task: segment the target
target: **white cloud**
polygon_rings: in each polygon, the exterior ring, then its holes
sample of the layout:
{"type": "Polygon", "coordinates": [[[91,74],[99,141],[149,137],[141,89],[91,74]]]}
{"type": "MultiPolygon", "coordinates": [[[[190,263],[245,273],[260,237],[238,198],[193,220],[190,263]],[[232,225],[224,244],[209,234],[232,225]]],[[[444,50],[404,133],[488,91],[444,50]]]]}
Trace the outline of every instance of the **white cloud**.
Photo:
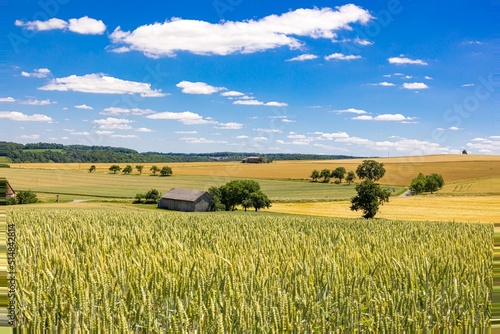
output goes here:
{"type": "Polygon", "coordinates": [[[226,144],[229,142],[225,141],[219,141],[208,139],[202,138],[198,138],[188,137],[186,138],[180,138],[179,140],[187,142],[185,143],[198,144],[226,144]]]}
{"type": "Polygon", "coordinates": [[[249,137],[245,135],[240,135],[235,137],[237,139],[248,139],[249,137]]]}
{"type": "Polygon", "coordinates": [[[335,133],[314,133],[320,135],[319,140],[332,140],[342,138],[347,138],[350,136],[345,132],[337,132],[335,133]]]}
{"type": "Polygon", "coordinates": [[[78,19],[73,18],[69,20],[68,29],[73,32],[81,34],[92,34],[99,35],[104,33],[106,29],[106,25],[100,20],[98,20],[85,16],[78,19]]]}
{"type": "Polygon", "coordinates": [[[122,31],[119,26],[110,36],[111,40],[121,52],[135,50],[140,51],[151,57],[174,56],[176,52],[185,51],[203,55],[227,55],[235,53],[254,53],[286,46],[292,49],[298,49],[303,45],[295,36],[332,39],[336,36],[336,31],[342,29],[352,29],[350,25],[357,23],[365,24],[373,18],[368,11],[352,4],[348,4],[334,9],[328,8],[299,9],[279,15],[271,15],[258,20],[248,20],[236,22],[230,21],[225,21],[214,23],[196,20],[186,20],[178,18],[173,18],[162,23],[155,23],[141,26],[132,31],[122,31]]]}
{"type": "Polygon", "coordinates": [[[22,135],[17,138],[24,139],[39,139],[40,137],[40,135],[36,134],[32,134],[34,135],[22,135]]]}
{"type": "Polygon", "coordinates": [[[97,134],[104,135],[110,135],[114,133],[114,131],[100,130],[94,132],[97,134]]]}
{"type": "Polygon", "coordinates": [[[370,84],[373,86],[379,86],[388,87],[395,86],[395,84],[384,81],[382,82],[381,82],[374,84],[370,84]]]}
{"type": "Polygon", "coordinates": [[[456,131],[463,130],[463,128],[461,128],[454,126],[452,126],[447,129],[451,131],[456,131]]]}
{"type": "Polygon", "coordinates": [[[12,102],[16,102],[16,99],[15,99],[11,97],[7,97],[3,98],[0,98],[0,102],[8,102],[8,103],[12,102]]]}
{"type": "Polygon", "coordinates": [[[179,134],[196,134],[199,132],[197,131],[177,131],[174,133],[179,134]]]}
{"type": "Polygon", "coordinates": [[[264,128],[257,128],[252,130],[254,130],[254,131],[266,133],[282,133],[282,131],[278,129],[264,128]]]}
{"type": "Polygon", "coordinates": [[[500,152],[500,136],[490,136],[487,138],[475,138],[470,141],[473,141],[466,144],[466,145],[468,149],[477,149],[479,153],[488,154],[499,154],[500,152]]]}
{"type": "Polygon", "coordinates": [[[409,75],[407,75],[403,77],[406,79],[410,79],[413,77],[409,75]]]}
{"type": "Polygon", "coordinates": [[[405,57],[400,56],[398,57],[392,57],[388,58],[388,62],[392,64],[396,64],[398,65],[405,64],[424,65],[428,65],[428,63],[419,59],[412,59],[405,57]]]}
{"type": "Polygon", "coordinates": [[[69,133],[72,135],[79,136],[86,136],[90,135],[90,133],[85,131],[79,132],[77,131],[73,131],[69,133]]]}
{"type": "Polygon", "coordinates": [[[23,27],[27,29],[27,30],[44,31],[58,29],[65,29],[67,26],[67,22],[63,20],[56,18],[52,18],[46,21],[38,21],[40,20],[24,22],[20,20],[16,20],[15,23],[16,26],[23,27]]]}
{"type": "Polygon", "coordinates": [[[467,83],[469,84],[464,84],[460,86],[462,87],[472,87],[476,85],[472,83],[467,83]]]}
{"type": "Polygon", "coordinates": [[[255,141],[259,142],[263,141],[267,141],[269,139],[266,137],[262,137],[263,136],[259,137],[253,137],[252,139],[255,141]]]}
{"type": "Polygon", "coordinates": [[[128,114],[140,116],[154,113],[156,111],[149,109],[145,109],[135,108],[129,109],[117,107],[108,107],[103,110],[100,114],[107,115],[121,115],[128,114]]]}
{"type": "Polygon", "coordinates": [[[138,128],[135,130],[139,132],[149,133],[156,132],[153,130],[148,128],[142,127],[138,128]]]}
{"type": "Polygon", "coordinates": [[[233,104],[238,105],[246,105],[261,106],[265,106],[284,107],[289,105],[287,103],[279,102],[271,101],[273,102],[268,102],[266,103],[258,100],[252,99],[248,100],[237,100],[233,102],[233,104]]]}
{"type": "Polygon", "coordinates": [[[286,61],[299,61],[312,60],[318,58],[318,56],[313,54],[303,54],[289,59],[286,61]]]}
{"type": "Polygon", "coordinates": [[[35,69],[34,72],[29,73],[24,71],[21,72],[21,75],[25,77],[26,77],[44,78],[51,74],[51,72],[49,69],[45,68],[38,68],[40,69],[35,69]]]}
{"type": "Polygon", "coordinates": [[[364,110],[352,108],[347,108],[349,109],[339,110],[333,110],[334,112],[339,114],[342,113],[347,113],[362,114],[366,114],[368,113],[364,110]]]}
{"type": "Polygon", "coordinates": [[[403,84],[403,88],[411,90],[423,89],[427,89],[430,87],[423,83],[418,82],[415,82],[411,83],[405,83],[403,84]]]}
{"type": "Polygon", "coordinates": [[[425,76],[423,77],[427,80],[433,80],[433,78],[429,76],[425,76]]]}
{"type": "Polygon", "coordinates": [[[207,95],[215,93],[222,90],[226,90],[226,88],[222,87],[215,87],[210,85],[203,82],[198,82],[180,81],[175,87],[182,88],[182,92],[186,94],[198,94],[207,95]]]}
{"type": "Polygon", "coordinates": [[[187,125],[204,124],[213,124],[218,123],[212,120],[204,119],[201,115],[188,111],[183,112],[161,112],[146,116],[148,118],[153,119],[176,120],[182,123],[187,125]]]}
{"type": "Polygon", "coordinates": [[[217,129],[238,130],[243,128],[243,124],[234,122],[229,122],[227,123],[217,123],[217,125],[213,127],[217,129]]]}
{"type": "Polygon", "coordinates": [[[64,30],[68,29],[73,32],[81,34],[103,34],[106,29],[106,25],[100,20],[98,20],[85,16],[77,19],[75,18],[69,19],[69,22],[56,18],[52,18],[46,21],[38,21],[40,20],[24,22],[20,20],[16,20],[15,23],[16,26],[23,27],[29,30],[39,31],[58,30],[64,30]]]}
{"type": "Polygon", "coordinates": [[[365,40],[366,39],[361,39],[358,37],[356,38],[355,38],[354,42],[360,45],[366,46],[368,45],[372,45],[375,44],[371,41],[365,40]]]}
{"type": "Polygon", "coordinates": [[[100,124],[99,128],[101,129],[118,130],[128,130],[133,128],[128,124],[133,123],[133,121],[132,120],[116,118],[109,117],[105,119],[98,119],[93,121],[93,123],[100,124]]]}
{"type": "Polygon", "coordinates": [[[80,104],[82,105],[75,105],[74,107],[78,109],[91,110],[93,110],[93,107],[89,106],[85,104],[80,104]]]}
{"type": "Polygon", "coordinates": [[[368,115],[364,115],[351,118],[354,120],[371,121],[396,121],[400,122],[405,121],[411,121],[415,119],[414,117],[407,117],[401,114],[382,114],[375,117],[368,115]]]}
{"type": "Polygon", "coordinates": [[[327,60],[333,60],[331,59],[338,60],[348,60],[346,61],[357,59],[363,58],[361,56],[357,55],[345,55],[341,53],[334,53],[330,55],[324,57],[326,61],[327,60]]]}
{"type": "Polygon", "coordinates": [[[143,97],[161,97],[167,95],[159,90],[151,90],[151,84],[124,80],[100,74],[88,74],[83,76],[71,75],[67,77],[53,79],[47,84],[39,88],[40,90],[55,91],[71,91],[88,93],[107,94],[139,94],[143,97]]]}
{"type": "Polygon", "coordinates": [[[54,102],[49,99],[43,100],[30,99],[28,100],[19,102],[20,104],[29,105],[47,105],[56,104],[56,102],[54,102]]]}
{"type": "Polygon", "coordinates": [[[14,111],[0,111],[0,118],[7,119],[14,121],[23,121],[44,122],[48,122],[50,123],[54,121],[51,117],[41,114],[39,114],[27,115],[20,112],[14,111]]]}
{"type": "Polygon", "coordinates": [[[236,97],[245,96],[245,94],[237,91],[228,91],[221,93],[221,96],[230,97],[236,97]]]}
{"type": "Polygon", "coordinates": [[[129,135],[131,134],[125,135],[113,134],[109,136],[112,138],[118,138],[127,139],[138,138],[138,136],[136,135],[129,135]]]}

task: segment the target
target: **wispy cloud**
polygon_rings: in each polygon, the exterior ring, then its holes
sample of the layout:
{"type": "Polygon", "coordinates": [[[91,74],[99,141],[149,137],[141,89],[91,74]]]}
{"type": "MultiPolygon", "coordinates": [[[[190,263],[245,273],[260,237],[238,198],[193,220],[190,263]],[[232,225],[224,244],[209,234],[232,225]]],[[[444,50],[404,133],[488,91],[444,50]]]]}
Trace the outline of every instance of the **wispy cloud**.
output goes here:
{"type": "Polygon", "coordinates": [[[160,89],[156,90],[151,89],[151,84],[147,83],[123,80],[99,73],[97,74],[89,74],[81,76],[73,75],[66,77],[53,79],[47,84],[38,88],[39,90],[54,91],[71,91],[87,93],[104,94],[139,94],[143,97],[162,97],[167,95],[160,89]]]}
{"type": "Polygon", "coordinates": [[[388,62],[392,64],[396,64],[399,65],[404,64],[423,65],[423,66],[428,65],[428,63],[422,60],[418,59],[412,59],[405,57],[400,56],[398,57],[392,57],[388,58],[388,62]]]}
{"type": "Polygon", "coordinates": [[[368,113],[364,110],[352,108],[347,108],[349,109],[338,110],[334,110],[332,111],[339,114],[344,113],[349,113],[358,114],[363,115],[361,114],[366,114],[368,113]]]}
{"type": "Polygon", "coordinates": [[[15,111],[0,111],[0,119],[8,119],[14,121],[23,121],[42,122],[46,122],[50,123],[54,121],[52,118],[46,115],[40,114],[27,115],[23,113],[15,111]]]}
{"type": "Polygon", "coordinates": [[[0,98],[0,103],[6,103],[4,102],[9,103],[16,102],[16,99],[15,99],[11,97],[7,97],[3,98],[0,98]]]}
{"type": "Polygon", "coordinates": [[[411,83],[404,83],[403,86],[404,89],[415,90],[423,89],[427,89],[430,87],[423,83],[418,82],[415,82],[411,83]]]}
{"type": "Polygon", "coordinates": [[[40,100],[34,99],[31,99],[27,100],[18,102],[21,104],[28,105],[40,105],[38,106],[47,105],[56,104],[56,102],[49,100],[51,99],[40,100]]]}
{"type": "Polygon", "coordinates": [[[407,117],[401,114],[380,114],[382,115],[374,116],[376,117],[368,115],[357,116],[352,118],[353,120],[372,121],[392,121],[399,122],[408,121],[412,121],[416,118],[412,117],[407,117]]]}
{"type": "Polygon", "coordinates": [[[25,22],[21,20],[16,20],[15,23],[16,26],[22,27],[28,30],[38,31],[59,30],[68,30],[75,33],[81,34],[85,34],[100,35],[104,33],[106,29],[106,25],[100,20],[98,20],[86,16],[79,18],[72,18],[67,22],[61,19],[56,18],[52,18],[46,21],[42,21],[38,20],[25,22]]]}
{"type": "Polygon", "coordinates": [[[139,116],[144,115],[155,113],[155,111],[150,109],[131,108],[131,109],[116,107],[108,107],[103,110],[100,114],[107,115],[127,115],[125,114],[135,115],[139,116]]]}
{"type": "Polygon", "coordinates": [[[22,70],[21,75],[25,77],[44,78],[50,75],[51,73],[51,71],[49,69],[45,68],[38,68],[40,69],[35,69],[32,73],[23,71],[22,70]]]}
{"type": "Polygon", "coordinates": [[[280,107],[284,107],[288,106],[288,104],[283,102],[277,102],[273,101],[269,102],[263,102],[258,100],[252,99],[250,100],[237,100],[232,103],[236,105],[241,105],[260,106],[267,106],[280,107]]]}
{"type": "Polygon", "coordinates": [[[369,85],[375,86],[379,86],[388,87],[395,86],[395,84],[388,82],[384,81],[382,82],[371,84],[369,85]]]}
{"type": "Polygon", "coordinates": [[[286,61],[301,61],[317,59],[318,57],[317,55],[311,54],[303,54],[289,59],[286,61]]]}
{"type": "Polygon", "coordinates": [[[93,107],[89,106],[85,104],[80,104],[82,105],[75,105],[74,108],[78,109],[89,110],[93,110],[93,107]]]}
{"type": "Polygon", "coordinates": [[[357,55],[345,55],[341,53],[334,53],[324,57],[326,61],[327,60],[344,60],[346,61],[358,59],[362,58],[361,56],[357,55]]]}
{"type": "Polygon", "coordinates": [[[226,90],[226,88],[222,87],[215,87],[203,82],[199,82],[181,81],[175,86],[182,89],[181,91],[186,94],[194,94],[209,95],[218,92],[222,90],[226,90]]]}
{"type": "Polygon", "coordinates": [[[93,123],[99,124],[99,128],[101,129],[112,130],[129,130],[133,128],[128,124],[133,123],[133,121],[128,119],[124,119],[108,117],[109,118],[103,119],[98,119],[93,121],[93,123]]]}

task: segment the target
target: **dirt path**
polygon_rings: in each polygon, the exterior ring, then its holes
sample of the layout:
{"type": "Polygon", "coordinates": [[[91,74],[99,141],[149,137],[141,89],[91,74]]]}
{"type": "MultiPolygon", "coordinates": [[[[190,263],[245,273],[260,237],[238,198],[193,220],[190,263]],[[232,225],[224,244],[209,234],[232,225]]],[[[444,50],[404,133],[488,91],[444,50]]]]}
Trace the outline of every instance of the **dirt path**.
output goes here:
{"type": "Polygon", "coordinates": [[[399,196],[400,197],[404,198],[405,197],[410,197],[412,194],[412,192],[409,188],[407,191],[399,196]]]}

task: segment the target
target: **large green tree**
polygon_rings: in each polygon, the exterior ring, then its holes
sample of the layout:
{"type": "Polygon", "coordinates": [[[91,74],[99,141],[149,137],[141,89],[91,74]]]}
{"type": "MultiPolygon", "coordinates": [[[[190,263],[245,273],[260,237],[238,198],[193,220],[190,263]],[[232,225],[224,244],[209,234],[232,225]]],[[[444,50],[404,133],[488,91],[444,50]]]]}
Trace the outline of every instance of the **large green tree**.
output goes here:
{"type": "Polygon", "coordinates": [[[320,173],[320,177],[323,178],[323,182],[325,183],[329,182],[331,173],[332,172],[328,169],[322,169],[320,173]]]}
{"type": "Polygon", "coordinates": [[[121,168],[119,165],[111,165],[113,166],[109,167],[109,171],[110,171],[114,172],[112,173],[115,174],[122,169],[121,168]]]}
{"type": "Polygon", "coordinates": [[[160,175],[163,176],[170,176],[172,175],[172,171],[171,167],[165,166],[161,168],[160,175]]]}
{"type": "Polygon", "coordinates": [[[159,167],[158,167],[155,165],[153,165],[150,169],[150,171],[154,174],[152,175],[156,175],[156,173],[160,171],[159,167]]]}
{"type": "Polygon", "coordinates": [[[235,210],[236,206],[242,204],[244,200],[248,198],[250,193],[256,192],[260,190],[260,186],[257,181],[251,180],[234,180],[227,183],[220,188],[221,196],[221,202],[224,206],[226,211],[235,210]]]}
{"type": "Polygon", "coordinates": [[[433,173],[427,176],[426,177],[425,190],[432,193],[442,188],[444,184],[444,180],[442,176],[439,174],[433,173]]]}
{"type": "Polygon", "coordinates": [[[382,204],[389,201],[390,193],[387,189],[383,189],[380,185],[368,179],[369,180],[365,180],[356,186],[357,195],[351,199],[351,210],[355,211],[362,210],[363,212],[363,217],[367,219],[369,218],[373,218],[377,213],[380,205],[384,205],[382,204]]]}
{"type": "Polygon", "coordinates": [[[142,172],[144,168],[144,165],[136,165],[135,167],[136,169],[139,173],[140,174],[142,175],[142,172]]]}
{"type": "Polygon", "coordinates": [[[317,170],[313,170],[310,177],[312,182],[317,182],[317,181],[320,177],[320,172],[317,170]]]}
{"type": "Polygon", "coordinates": [[[29,190],[27,191],[17,191],[15,197],[17,204],[30,204],[38,202],[38,200],[37,196],[33,191],[29,190]]]}
{"type": "Polygon", "coordinates": [[[125,174],[129,174],[131,173],[133,169],[132,169],[131,165],[128,165],[121,171],[125,174]]]}
{"type": "Polygon", "coordinates": [[[384,164],[378,162],[374,160],[363,160],[362,164],[357,167],[356,173],[359,179],[365,179],[373,181],[377,181],[385,175],[385,171],[384,164]]]}
{"type": "Polygon", "coordinates": [[[271,202],[269,198],[261,191],[259,189],[259,191],[251,193],[249,195],[248,199],[243,202],[248,201],[249,205],[254,208],[256,212],[260,209],[264,208],[268,208],[271,206],[271,202]]]}
{"type": "Polygon", "coordinates": [[[336,169],[332,171],[331,176],[339,180],[339,182],[342,182],[342,179],[344,179],[346,173],[346,169],[343,167],[337,167],[336,169]]]}
{"type": "Polygon", "coordinates": [[[349,186],[354,180],[355,178],[356,180],[356,176],[354,171],[350,171],[347,173],[346,180],[349,186]]]}

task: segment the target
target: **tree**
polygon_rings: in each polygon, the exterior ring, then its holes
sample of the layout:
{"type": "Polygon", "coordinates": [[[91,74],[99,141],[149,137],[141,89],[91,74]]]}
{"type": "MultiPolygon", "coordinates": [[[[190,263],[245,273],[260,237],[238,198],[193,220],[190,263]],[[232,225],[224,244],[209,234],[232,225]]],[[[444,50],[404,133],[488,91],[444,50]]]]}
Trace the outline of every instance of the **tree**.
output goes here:
{"type": "Polygon", "coordinates": [[[432,193],[437,190],[441,189],[444,184],[444,182],[443,177],[439,174],[434,173],[427,176],[426,177],[425,190],[432,193]]]}
{"type": "Polygon", "coordinates": [[[119,171],[122,170],[120,169],[122,168],[117,165],[113,165],[109,168],[109,172],[110,171],[114,172],[112,173],[115,174],[119,171]]]}
{"type": "Polygon", "coordinates": [[[96,170],[96,166],[95,165],[91,165],[88,171],[90,172],[88,173],[91,173],[95,171],[96,170]]]}
{"type": "Polygon", "coordinates": [[[217,211],[224,210],[225,208],[221,201],[222,194],[221,193],[221,189],[218,187],[213,186],[208,189],[208,192],[212,197],[209,208],[210,211],[217,211]]]}
{"type": "Polygon", "coordinates": [[[368,179],[362,182],[356,186],[357,195],[351,199],[351,210],[355,211],[362,210],[364,214],[363,213],[363,217],[367,219],[375,216],[378,211],[380,205],[383,205],[384,202],[389,202],[390,192],[386,189],[381,188],[381,186],[368,179]]]}
{"type": "Polygon", "coordinates": [[[353,171],[349,171],[347,174],[346,179],[346,181],[348,184],[349,185],[353,182],[356,177],[355,173],[353,171]]]}
{"type": "Polygon", "coordinates": [[[260,191],[260,185],[256,181],[250,180],[233,180],[220,187],[220,200],[223,205],[226,211],[235,210],[236,206],[242,204],[244,200],[248,198],[251,193],[260,191]]]}
{"type": "Polygon", "coordinates": [[[328,169],[323,169],[320,173],[320,177],[323,178],[323,182],[325,183],[329,182],[331,173],[332,172],[328,169]]]}
{"type": "Polygon", "coordinates": [[[344,167],[337,167],[336,169],[332,171],[331,176],[339,180],[339,183],[341,183],[343,178],[345,177],[346,171],[344,167]]]}
{"type": "Polygon", "coordinates": [[[139,194],[136,194],[134,203],[139,203],[139,204],[143,202],[141,201],[145,198],[145,194],[137,193],[139,194]]]}
{"type": "Polygon", "coordinates": [[[150,189],[144,196],[146,204],[147,203],[156,203],[161,197],[160,193],[159,191],[155,189],[150,189]]]}
{"type": "Polygon", "coordinates": [[[320,172],[317,170],[313,170],[310,177],[312,182],[317,182],[317,181],[320,177],[320,172]]]}
{"type": "Polygon", "coordinates": [[[260,190],[256,192],[250,193],[248,198],[244,202],[248,201],[249,204],[254,208],[256,212],[260,209],[264,208],[268,208],[271,206],[271,202],[269,198],[261,191],[260,190]]]}
{"type": "Polygon", "coordinates": [[[157,172],[160,171],[159,167],[158,167],[155,165],[153,165],[150,169],[150,171],[154,174],[152,175],[156,175],[157,172]]]}
{"type": "Polygon", "coordinates": [[[432,193],[442,188],[444,184],[443,177],[439,174],[435,174],[435,173],[425,176],[420,172],[417,177],[413,179],[409,187],[412,192],[416,194],[419,194],[423,192],[430,192],[432,193]]]}
{"type": "Polygon", "coordinates": [[[411,181],[411,183],[409,189],[415,194],[419,194],[425,191],[426,187],[426,177],[421,173],[419,173],[419,175],[411,181]]]}
{"type": "Polygon", "coordinates": [[[469,153],[465,150],[466,149],[462,150],[462,154],[466,155],[469,153]]]}
{"type": "Polygon", "coordinates": [[[131,166],[129,165],[128,165],[121,171],[125,174],[130,174],[132,171],[133,170],[131,166]]]}
{"type": "Polygon", "coordinates": [[[135,167],[140,174],[141,176],[142,174],[142,173],[144,166],[142,165],[136,165],[135,167]]]}
{"type": "Polygon", "coordinates": [[[171,167],[165,166],[161,169],[160,173],[162,177],[163,176],[170,176],[172,175],[172,171],[171,167]]]}
{"type": "Polygon", "coordinates": [[[385,175],[385,171],[384,164],[378,162],[374,160],[363,160],[362,164],[357,167],[356,173],[359,179],[365,179],[373,181],[377,181],[385,175]]]}
{"type": "Polygon", "coordinates": [[[26,191],[18,191],[15,196],[17,204],[30,204],[38,202],[38,199],[36,194],[30,190],[26,191]]]}

